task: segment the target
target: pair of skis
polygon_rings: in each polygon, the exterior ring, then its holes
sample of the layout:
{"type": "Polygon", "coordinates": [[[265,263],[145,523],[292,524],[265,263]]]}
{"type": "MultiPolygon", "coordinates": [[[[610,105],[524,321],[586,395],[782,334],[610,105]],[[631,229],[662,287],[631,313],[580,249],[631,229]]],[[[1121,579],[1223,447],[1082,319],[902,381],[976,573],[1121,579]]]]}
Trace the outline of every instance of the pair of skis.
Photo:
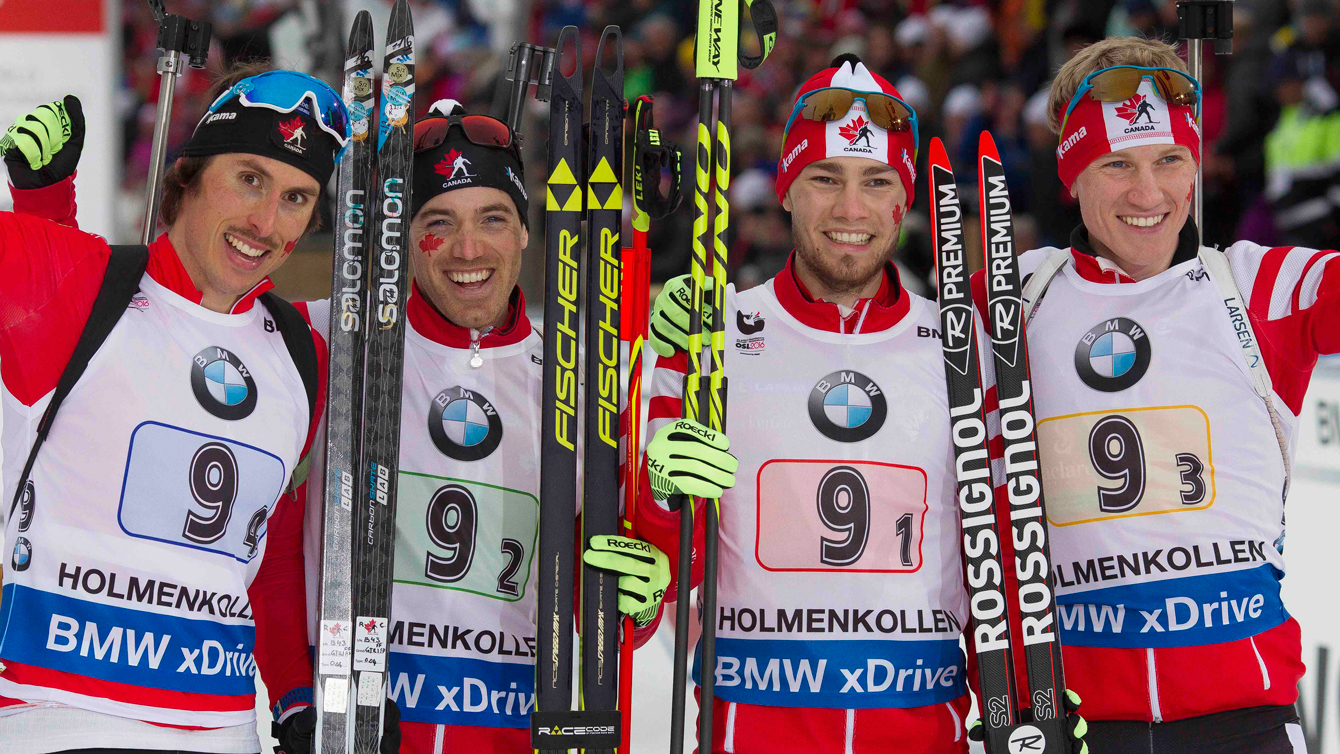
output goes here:
{"type": "Polygon", "coordinates": [[[406,0],[397,0],[390,17],[383,71],[380,121],[375,116],[372,69],[373,34],[370,14],[362,10],[355,19],[347,48],[343,94],[354,132],[339,166],[330,323],[330,347],[322,566],[318,598],[319,625],[314,688],[318,720],[314,750],[322,754],[375,754],[380,748],[387,676],[387,625],[390,612],[404,347],[404,304],[409,288],[408,254],[402,252],[408,238],[409,188],[412,184],[415,49],[411,13],[406,0]],[[372,138],[377,134],[375,183],[372,138]]]}
{"type": "Polygon", "coordinates": [[[945,367],[956,463],[957,487],[968,582],[973,652],[977,654],[982,698],[980,702],[988,752],[1051,754],[1068,751],[1063,695],[1065,690],[1035,425],[1019,271],[1014,244],[1011,207],[1002,164],[990,133],[981,133],[978,162],[981,234],[986,272],[986,325],[991,341],[1003,443],[1004,478],[1018,587],[1011,600],[997,515],[988,442],[986,395],[981,383],[973,304],[963,240],[963,216],[954,175],[941,140],[933,139],[930,145],[930,198],[945,367]],[[1029,713],[1022,712],[1016,680],[1012,640],[1016,626],[1021,634],[1028,689],[1029,713]]]}
{"type": "Polygon", "coordinates": [[[621,243],[623,128],[624,124],[622,38],[619,27],[608,26],[601,35],[592,76],[590,123],[583,138],[582,56],[576,27],[564,27],[557,42],[552,86],[546,202],[546,261],[545,342],[541,440],[539,609],[536,710],[532,715],[532,744],[538,751],[612,751],[621,745],[618,666],[620,659],[617,575],[596,568],[582,568],[581,710],[572,710],[571,693],[575,534],[578,385],[585,384],[581,550],[592,536],[618,534],[622,270],[621,243]],[[579,380],[579,316],[584,304],[585,363],[579,380]],[[574,45],[574,73],[569,77],[560,72],[568,45],[574,45]],[[607,44],[612,45],[616,62],[612,73],[603,68],[607,44]],[[583,209],[587,219],[585,256],[581,247],[583,209]]]}
{"type": "MultiPolygon", "coordinates": [[[[699,84],[699,113],[695,171],[693,237],[690,268],[691,303],[688,333],[689,369],[685,376],[682,417],[704,423],[722,433],[726,426],[724,352],[726,266],[729,211],[731,95],[739,64],[750,70],[763,63],[776,42],[777,15],[769,0],[699,0],[694,60],[699,84]],[[760,55],[749,55],[740,50],[741,13],[748,2],[761,49],[760,55]],[[705,283],[709,270],[713,280],[710,340],[710,372],[703,365],[704,336],[703,319],[705,283]],[[707,197],[714,184],[716,212],[713,218],[707,197]],[[707,246],[710,224],[713,251],[709,260],[707,246]]],[[[704,500],[704,579],[700,594],[702,622],[699,716],[699,751],[710,753],[713,733],[719,500],[704,500]]],[[[670,753],[681,754],[684,748],[685,689],[687,683],[689,603],[695,506],[692,498],[676,494],[670,506],[681,510],[676,612],[670,753]]]]}

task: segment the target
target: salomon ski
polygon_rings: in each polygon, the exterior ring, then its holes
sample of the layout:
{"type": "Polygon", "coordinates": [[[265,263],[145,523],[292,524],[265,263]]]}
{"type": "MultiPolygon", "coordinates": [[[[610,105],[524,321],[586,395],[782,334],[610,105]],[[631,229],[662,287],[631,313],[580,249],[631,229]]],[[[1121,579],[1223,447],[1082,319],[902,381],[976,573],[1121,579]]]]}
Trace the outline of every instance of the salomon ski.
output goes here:
{"type": "Polygon", "coordinates": [[[383,71],[377,185],[373,216],[369,290],[367,352],[361,473],[363,488],[357,511],[354,544],[354,567],[357,578],[353,589],[355,617],[353,668],[356,675],[355,754],[377,754],[386,692],[387,632],[392,585],[405,323],[403,306],[409,291],[408,256],[402,252],[402,240],[408,236],[409,191],[412,179],[415,54],[412,20],[407,0],[397,0],[390,17],[383,71]]]}
{"type": "Polygon", "coordinates": [[[319,623],[314,688],[316,713],[315,752],[344,754],[348,751],[350,684],[353,628],[351,569],[353,501],[356,493],[362,420],[364,354],[367,332],[365,271],[369,198],[372,180],[372,147],[369,137],[374,116],[372,65],[373,34],[371,16],[364,10],[356,16],[348,41],[342,96],[348,108],[353,134],[338,168],[329,336],[329,364],[321,571],[318,598],[319,623]]]}

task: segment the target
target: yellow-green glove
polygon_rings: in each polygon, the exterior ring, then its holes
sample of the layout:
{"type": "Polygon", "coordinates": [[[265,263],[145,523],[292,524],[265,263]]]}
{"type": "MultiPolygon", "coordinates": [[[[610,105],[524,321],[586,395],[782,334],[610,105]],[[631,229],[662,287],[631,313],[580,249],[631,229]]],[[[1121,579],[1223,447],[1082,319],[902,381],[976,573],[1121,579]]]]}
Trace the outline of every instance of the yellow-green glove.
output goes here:
{"type": "Polygon", "coordinates": [[[705,498],[719,498],[724,490],[734,486],[738,461],[728,450],[731,443],[724,433],[715,431],[695,421],[681,418],[661,428],[648,444],[646,455],[650,486],[655,498],[661,501],[676,493],[705,498]]]}
{"type": "MultiPolygon", "coordinates": [[[[659,355],[666,358],[672,356],[675,350],[687,351],[688,343],[689,313],[691,309],[692,281],[688,274],[668,280],[655,300],[649,320],[650,342],[652,349],[659,355]]],[[[712,323],[709,308],[713,279],[709,277],[704,280],[704,313],[703,327],[704,331],[710,330],[712,323]]]]}
{"type": "Polygon", "coordinates": [[[81,155],[85,132],[85,123],[80,102],[77,97],[68,94],[63,100],[41,105],[31,112],[19,118],[0,138],[0,148],[10,175],[10,181],[17,189],[36,189],[53,185],[73,175],[81,155]]]}
{"type": "Polygon", "coordinates": [[[590,538],[589,546],[583,554],[583,561],[590,566],[618,573],[618,606],[621,613],[632,616],[637,627],[649,625],[656,617],[659,605],[670,582],[668,559],[664,553],[648,542],[616,535],[597,535],[590,538]]]}

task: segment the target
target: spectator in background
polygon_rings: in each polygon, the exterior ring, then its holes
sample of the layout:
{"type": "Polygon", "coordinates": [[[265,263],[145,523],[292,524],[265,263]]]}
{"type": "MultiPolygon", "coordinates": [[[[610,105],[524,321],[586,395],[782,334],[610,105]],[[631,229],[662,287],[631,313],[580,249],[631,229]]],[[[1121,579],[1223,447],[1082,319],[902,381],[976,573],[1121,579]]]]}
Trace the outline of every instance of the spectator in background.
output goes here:
{"type": "Polygon", "coordinates": [[[736,231],[729,253],[730,263],[734,269],[737,290],[742,291],[760,284],[773,277],[785,267],[792,245],[790,226],[786,214],[775,198],[775,177],[768,172],[756,168],[748,170],[733,180],[730,190],[730,203],[740,221],[731,225],[736,231]]]}

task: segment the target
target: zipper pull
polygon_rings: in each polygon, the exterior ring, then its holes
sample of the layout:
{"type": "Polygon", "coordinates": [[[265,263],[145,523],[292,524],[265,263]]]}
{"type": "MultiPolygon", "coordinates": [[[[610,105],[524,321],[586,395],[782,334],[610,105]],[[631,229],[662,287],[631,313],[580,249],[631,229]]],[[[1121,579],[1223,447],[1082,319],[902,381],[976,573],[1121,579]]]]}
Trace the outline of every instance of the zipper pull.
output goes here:
{"type": "Polygon", "coordinates": [[[490,332],[494,327],[490,326],[482,330],[471,329],[471,341],[472,355],[469,363],[471,367],[477,369],[483,367],[484,361],[480,353],[480,342],[482,338],[490,332]]]}

